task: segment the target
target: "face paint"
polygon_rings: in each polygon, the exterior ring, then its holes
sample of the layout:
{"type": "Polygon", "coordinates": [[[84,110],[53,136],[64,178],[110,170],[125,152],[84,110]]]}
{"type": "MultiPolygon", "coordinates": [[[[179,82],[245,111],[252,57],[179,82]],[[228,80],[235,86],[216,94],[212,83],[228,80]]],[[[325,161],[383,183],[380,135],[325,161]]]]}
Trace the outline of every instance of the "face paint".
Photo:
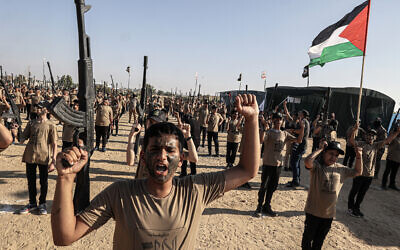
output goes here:
{"type": "Polygon", "coordinates": [[[154,137],[150,138],[149,143],[146,150],[145,156],[146,166],[149,172],[150,176],[160,183],[164,183],[172,178],[176,171],[179,166],[180,160],[179,143],[174,135],[163,135],[160,137],[154,137]]]}

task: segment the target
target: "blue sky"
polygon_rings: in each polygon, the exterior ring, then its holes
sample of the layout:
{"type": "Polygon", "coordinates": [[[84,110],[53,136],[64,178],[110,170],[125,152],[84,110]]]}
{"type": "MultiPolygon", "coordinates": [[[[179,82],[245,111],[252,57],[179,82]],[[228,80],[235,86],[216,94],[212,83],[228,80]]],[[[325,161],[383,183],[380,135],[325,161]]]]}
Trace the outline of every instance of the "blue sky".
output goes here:
{"type": "MultiPolygon", "coordinates": [[[[199,73],[199,82],[202,86],[202,94],[238,88],[237,76],[243,72],[243,84],[248,84],[249,89],[262,90],[263,82],[260,77],[262,71],[267,71],[267,87],[277,83],[288,86],[306,86],[306,80],[301,77],[302,69],[309,61],[307,51],[313,39],[324,28],[341,18],[364,0],[246,0],[204,0],[200,1],[186,0],[111,1],[101,0],[86,0],[93,7],[86,15],[86,28],[91,40],[94,75],[97,81],[110,81],[110,74],[114,75],[114,81],[127,85],[128,74],[124,71],[129,64],[132,69],[131,87],[140,87],[142,76],[143,55],[149,56],[148,82],[157,88],[167,90],[178,88],[184,93],[195,86],[195,72],[199,73]]],[[[7,72],[27,74],[29,69],[37,78],[42,78],[42,62],[44,57],[51,62],[54,75],[70,74],[77,80],[78,47],[75,6],[73,0],[21,0],[17,1],[2,1],[2,14],[0,18],[0,28],[3,34],[0,40],[0,63],[7,72]]],[[[400,35],[398,31],[400,24],[400,0],[372,0],[372,4],[365,70],[364,87],[384,92],[396,101],[400,102],[400,35]]],[[[313,67],[310,72],[310,85],[315,86],[359,87],[362,59],[358,57],[329,63],[322,67],[313,67]]]]}

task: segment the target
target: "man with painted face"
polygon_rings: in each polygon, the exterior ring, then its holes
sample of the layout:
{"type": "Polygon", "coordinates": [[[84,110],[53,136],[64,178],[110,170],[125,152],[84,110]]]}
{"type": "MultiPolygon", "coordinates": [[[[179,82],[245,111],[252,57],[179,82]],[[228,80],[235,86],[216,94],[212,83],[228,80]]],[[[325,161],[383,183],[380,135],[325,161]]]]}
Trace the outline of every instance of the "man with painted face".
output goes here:
{"type": "Polygon", "coordinates": [[[87,152],[75,147],[58,154],[57,159],[57,167],[58,175],[51,220],[54,244],[59,245],[68,245],[103,225],[112,217],[116,222],[113,245],[114,249],[194,249],[196,234],[200,221],[200,217],[207,205],[227,192],[238,187],[251,179],[257,174],[259,163],[260,145],[258,139],[258,107],[255,95],[241,95],[236,98],[236,106],[239,113],[245,117],[244,134],[246,147],[242,150],[239,165],[224,171],[188,176],[184,178],[173,178],[175,170],[181,166],[183,160],[182,147],[184,139],[181,130],[171,123],[159,123],[152,126],[146,132],[144,141],[145,163],[150,173],[149,178],[122,181],[114,183],[108,187],[95,197],[88,208],[78,216],[74,216],[74,211],[71,192],[75,175],[87,161],[87,152]],[[66,160],[73,166],[69,168],[62,167],[62,159],[66,160]]]}
{"type": "Polygon", "coordinates": [[[366,141],[355,141],[355,136],[357,133],[358,126],[354,126],[352,134],[350,139],[350,143],[355,147],[361,147],[363,151],[363,171],[362,176],[357,177],[353,179],[353,184],[349,194],[348,201],[348,212],[350,216],[357,217],[363,217],[364,215],[360,210],[360,206],[363,200],[365,195],[368,190],[374,176],[375,171],[376,159],[378,151],[386,145],[391,143],[400,133],[400,129],[398,129],[388,137],[384,140],[375,142],[377,133],[374,129],[367,130],[366,141]]]}

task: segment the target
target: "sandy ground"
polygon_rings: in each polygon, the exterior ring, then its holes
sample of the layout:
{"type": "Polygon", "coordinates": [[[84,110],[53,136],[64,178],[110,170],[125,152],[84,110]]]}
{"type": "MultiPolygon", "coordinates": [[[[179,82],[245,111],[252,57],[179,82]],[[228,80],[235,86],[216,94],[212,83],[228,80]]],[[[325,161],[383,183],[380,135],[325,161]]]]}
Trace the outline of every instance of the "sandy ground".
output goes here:
{"type": "MultiPolygon", "coordinates": [[[[204,211],[197,237],[196,249],[300,249],[305,217],[303,211],[307,194],[309,175],[302,165],[302,187],[297,190],[290,190],[283,185],[290,180],[290,172],[282,172],[278,189],[275,193],[272,202],[272,208],[278,212],[280,216],[273,218],[269,217],[259,218],[251,217],[257,203],[257,193],[260,182],[260,174],[251,181],[252,190],[242,189],[231,191],[213,203],[204,211]]],[[[337,206],[337,216],[327,237],[324,244],[324,249],[400,249],[400,192],[392,191],[380,191],[376,189],[381,180],[374,180],[372,185],[365,198],[362,207],[365,217],[361,219],[351,217],[346,214],[347,198],[352,181],[348,180],[343,186],[337,206]]],[[[0,249],[57,249],[53,244],[50,223],[50,215],[41,216],[36,214],[18,215],[12,212],[28,203],[27,183],[25,173],[25,166],[21,161],[21,156],[25,147],[21,145],[13,145],[0,155],[0,225],[0,249]]],[[[120,136],[110,138],[107,153],[95,152],[92,159],[91,172],[91,198],[113,182],[120,180],[133,178],[136,168],[125,166],[125,153],[127,136],[130,126],[125,115],[120,123],[120,136]]],[[[106,225],[64,249],[112,249],[114,222],[110,220],[106,225]]],[[[206,148],[200,148],[199,153],[198,172],[208,172],[224,170],[225,164],[225,157],[206,157],[206,148]]],[[[50,212],[55,186],[56,173],[51,173],[49,177],[49,189],[47,197],[47,203],[50,212]]],[[[220,151],[224,156],[226,144],[226,133],[220,133],[220,151]]],[[[62,127],[58,126],[60,137],[62,127]]],[[[398,186],[400,181],[398,176],[398,186]]]]}

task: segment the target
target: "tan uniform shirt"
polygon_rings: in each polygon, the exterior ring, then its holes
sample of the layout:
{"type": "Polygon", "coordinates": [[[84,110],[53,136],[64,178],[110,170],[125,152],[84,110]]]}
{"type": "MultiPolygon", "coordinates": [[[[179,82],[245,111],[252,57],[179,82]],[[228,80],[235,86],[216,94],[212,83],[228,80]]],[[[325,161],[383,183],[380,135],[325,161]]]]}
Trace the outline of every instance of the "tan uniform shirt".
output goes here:
{"type": "Polygon", "coordinates": [[[378,142],[374,142],[374,143],[370,145],[363,141],[356,141],[356,145],[357,147],[361,147],[363,150],[362,155],[363,165],[363,169],[362,176],[368,177],[372,177],[374,176],[376,161],[376,156],[379,149],[380,149],[384,146],[383,141],[378,142]]]}
{"type": "Polygon", "coordinates": [[[400,137],[398,136],[389,144],[388,151],[387,159],[395,162],[400,163],[400,137]]]}
{"type": "Polygon", "coordinates": [[[218,113],[213,114],[211,113],[209,114],[208,123],[208,127],[207,131],[212,132],[218,132],[218,127],[219,123],[223,120],[222,116],[218,113]]]}
{"type": "Polygon", "coordinates": [[[351,168],[346,167],[339,163],[335,163],[334,165],[330,166],[323,166],[315,160],[313,167],[310,171],[311,176],[310,181],[310,185],[309,189],[305,208],[305,212],[321,218],[334,218],[336,214],[336,205],[339,193],[346,178],[350,178],[356,176],[356,170],[351,168]]]}
{"type": "Polygon", "coordinates": [[[44,165],[48,165],[51,163],[52,155],[51,144],[57,143],[57,131],[56,126],[52,121],[48,120],[42,122],[36,121],[29,122],[23,132],[22,137],[25,139],[29,139],[22,157],[22,162],[30,163],[34,163],[44,165]]]}
{"type": "Polygon", "coordinates": [[[263,165],[272,166],[282,166],[283,159],[285,155],[287,147],[287,144],[290,139],[295,139],[296,137],[290,134],[286,131],[271,129],[266,132],[264,139],[263,163],[263,165]]]}
{"type": "Polygon", "coordinates": [[[113,112],[111,106],[101,105],[99,106],[98,106],[96,114],[96,120],[95,125],[100,126],[109,126],[110,124],[110,120],[112,120],[113,116],[113,112]]]}
{"type": "Polygon", "coordinates": [[[201,107],[199,110],[199,120],[200,126],[205,127],[207,127],[206,119],[209,113],[209,110],[204,107],[201,107]]]}
{"type": "Polygon", "coordinates": [[[222,196],[225,186],[225,176],[223,172],[215,172],[190,176],[183,178],[174,178],[171,192],[165,198],[157,198],[148,193],[145,179],[121,181],[112,184],[94,198],[88,208],[79,216],[92,230],[100,227],[112,218],[116,221],[113,242],[113,249],[194,249],[195,242],[200,221],[200,217],[208,204],[222,196]]]}
{"type": "Polygon", "coordinates": [[[227,142],[231,142],[238,143],[241,141],[240,126],[240,124],[238,129],[237,126],[237,125],[239,121],[240,120],[236,119],[234,120],[230,120],[229,123],[229,129],[227,132],[227,142]]]}

